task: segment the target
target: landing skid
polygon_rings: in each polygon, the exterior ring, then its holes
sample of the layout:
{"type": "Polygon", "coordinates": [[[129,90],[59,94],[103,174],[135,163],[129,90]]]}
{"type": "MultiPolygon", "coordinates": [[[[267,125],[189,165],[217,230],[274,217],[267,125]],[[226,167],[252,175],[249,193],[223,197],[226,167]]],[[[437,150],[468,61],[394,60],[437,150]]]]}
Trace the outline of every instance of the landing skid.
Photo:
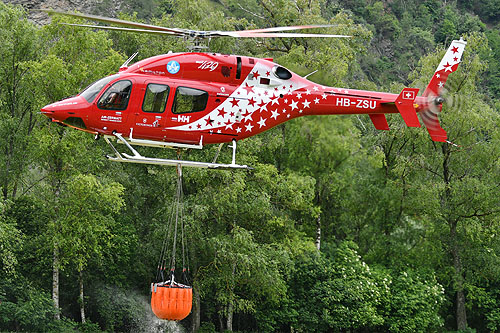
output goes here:
{"type": "MultiPolygon", "coordinates": [[[[124,153],[120,153],[112,144],[108,137],[104,137],[105,140],[110,146],[114,150],[115,156],[106,155],[107,158],[112,161],[129,163],[150,164],[156,165],[177,166],[195,167],[199,168],[218,169],[253,169],[245,165],[240,165],[235,163],[236,147],[236,140],[233,140],[231,147],[233,151],[231,164],[223,164],[212,162],[213,163],[183,160],[165,159],[144,157],[133,148],[129,142],[119,133],[114,133],[114,135],[118,141],[126,145],[133,155],[131,155],[124,153]]],[[[158,143],[158,146],[164,146],[164,143],[158,143]]],[[[138,139],[130,139],[136,141],[138,139]]],[[[131,142],[138,143],[133,141],[131,142]]]]}

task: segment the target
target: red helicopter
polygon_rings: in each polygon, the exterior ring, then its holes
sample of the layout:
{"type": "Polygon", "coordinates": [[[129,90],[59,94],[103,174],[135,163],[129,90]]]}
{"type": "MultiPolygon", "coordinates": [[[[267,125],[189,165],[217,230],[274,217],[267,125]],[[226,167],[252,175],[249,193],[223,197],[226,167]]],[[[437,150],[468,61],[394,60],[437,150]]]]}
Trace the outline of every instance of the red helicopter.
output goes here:
{"type": "MultiPolygon", "coordinates": [[[[209,168],[249,168],[235,163],[236,141],[261,133],[295,117],[315,115],[352,114],[368,114],[375,127],[380,130],[389,130],[385,114],[400,113],[407,126],[420,127],[418,112],[433,141],[446,142],[447,136],[439,124],[438,115],[444,101],[441,92],[449,74],[456,71],[467,43],[461,39],[453,41],[442,59],[424,93],[419,97],[417,88],[405,88],[398,94],[329,87],[318,84],[296,74],[269,59],[211,53],[171,53],[155,56],[129,65],[135,54],[123,64],[118,73],[99,80],[76,96],[43,107],[40,111],[53,121],[103,137],[113,149],[115,156],[107,156],[111,161],[209,168]],[[227,164],[143,157],[131,145],[187,149],[202,149],[205,144],[220,144],[232,141],[233,156],[231,164],[227,164]],[[111,139],[125,144],[132,154],[121,153],[112,145],[111,139]]],[[[93,28],[155,33],[199,39],[225,36],[238,37],[350,37],[339,35],[285,33],[281,31],[326,27],[322,25],[284,27],[238,31],[195,31],[180,29],[173,29],[90,15],[57,12],[52,10],[46,12],[60,14],[127,26],[131,28],[105,26],[77,25],[93,28]]]]}

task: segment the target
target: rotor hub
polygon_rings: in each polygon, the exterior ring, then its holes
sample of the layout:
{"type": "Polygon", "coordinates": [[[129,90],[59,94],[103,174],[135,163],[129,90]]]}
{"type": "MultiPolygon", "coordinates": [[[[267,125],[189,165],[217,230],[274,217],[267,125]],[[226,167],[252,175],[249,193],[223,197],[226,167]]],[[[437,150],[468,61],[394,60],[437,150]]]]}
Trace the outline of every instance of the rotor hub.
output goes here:
{"type": "Polygon", "coordinates": [[[444,97],[440,96],[439,96],[435,98],[434,103],[437,105],[442,105],[445,101],[444,97]]]}

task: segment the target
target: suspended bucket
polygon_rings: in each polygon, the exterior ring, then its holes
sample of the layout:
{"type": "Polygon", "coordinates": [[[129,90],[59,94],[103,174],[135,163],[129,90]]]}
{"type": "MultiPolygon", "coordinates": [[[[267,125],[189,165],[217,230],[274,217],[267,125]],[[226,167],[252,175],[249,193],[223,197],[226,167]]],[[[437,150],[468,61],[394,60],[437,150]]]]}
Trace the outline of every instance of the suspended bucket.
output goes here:
{"type": "Polygon", "coordinates": [[[168,280],[167,282],[157,283],[152,284],[151,308],[153,312],[158,318],[168,320],[181,320],[185,318],[190,314],[192,307],[192,287],[176,283],[171,284],[168,280]]]}

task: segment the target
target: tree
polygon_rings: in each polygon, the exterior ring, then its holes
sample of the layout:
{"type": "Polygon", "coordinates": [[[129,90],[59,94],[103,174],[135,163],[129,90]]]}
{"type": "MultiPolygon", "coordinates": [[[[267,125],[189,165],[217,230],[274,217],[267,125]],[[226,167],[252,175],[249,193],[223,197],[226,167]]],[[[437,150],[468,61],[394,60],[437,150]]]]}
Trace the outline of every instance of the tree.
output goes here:
{"type": "Polygon", "coordinates": [[[0,246],[1,268],[0,270],[3,276],[15,276],[17,263],[18,263],[17,254],[21,249],[21,244],[20,239],[22,239],[22,233],[18,229],[11,219],[5,216],[6,204],[3,200],[0,203],[0,243],[3,246],[0,246]]]}
{"type": "MultiPolygon", "coordinates": [[[[47,56],[40,62],[31,62],[32,71],[30,76],[34,86],[33,90],[37,97],[37,107],[40,108],[46,104],[50,103],[76,93],[93,81],[108,74],[122,62],[123,58],[115,51],[111,50],[111,41],[107,38],[107,34],[102,32],[97,33],[86,30],[63,27],[54,21],[51,25],[45,26],[39,33],[44,49],[47,56]],[[93,66],[89,67],[90,62],[93,66]]],[[[55,222],[62,217],[57,215],[60,203],[59,199],[62,187],[69,178],[80,170],[85,173],[95,171],[98,166],[97,151],[89,149],[87,144],[89,137],[74,131],[66,132],[64,128],[51,126],[40,129],[36,139],[31,142],[36,149],[37,164],[44,170],[34,177],[34,182],[40,182],[38,189],[44,188],[44,195],[50,192],[46,202],[53,206],[54,220],[48,230],[53,250],[53,298],[56,309],[59,309],[59,270],[62,263],[60,258],[58,238],[54,236],[60,232],[60,226],[55,222]],[[73,157],[76,151],[87,152],[78,158],[73,157]]]]}
{"type": "Polygon", "coordinates": [[[258,301],[265,299],[275,303],[283,295],[285,286],[278,267],[282,254],[271,246],[261,246],[253,240],[251,233],[236,226],[231,232],[230,236],[222,235],[208,240],[208,253],[213,259],[208,265],[198,270],[198,282],[202,299],[213,299],[219,316],[225,319],[223,329],[233,332],[233,317],[235,312],[255,313],[258,301]]]}
{"type": "MultiPolygon", "coordinates": [[[[478,55],[486,43],[484,36],[472,34],[468,38],[467,51],[460,69],[450,77],[447,100],[454,102],[444,107],[441,116],[443,127],[448,129],[449,140],[454,143],[432,143],[427,137],[427,133],[395,132],[386,134],[392,139],[380,148],[385,152],[385,161],[390,182],[400,189],[398,217],[387,231],[388,238],[394,239],[397,230],[406,223],[426,238],[417,238],[401,249],[408,253],[419,250],[423,244],[430,244],[436,251],[430,255],[431,260],[424,262],[415,257],[417,265],[430,265],[433,269],[443,272],[438,278],[449,294],[453,295],[456,312],[455,316],[457,329],[467,328],[467,303],[466,294],[469,283],[476,284],[470,277],[485,273],[484,266],[480,267],[474,264],[474,259],[486,249],[484,241],[496,226],[499,203],[497,196],[492,195],[499,184],[498,161],[500,154],[498,147],[498,134],[494,129],[499,123],[499,116],[485,103],[475,84],[479,75],[484,69],[484,64],[478,55]],[[433,238],[431,242],[424,240],[429,237],[433,238]]],[[[422,59],[421,70],[418,74],[420,85],[430,77],[441,55],[442,51],[422,59]]],[[[487,248],[495,248],[496,241],[492,239],[487,248]]],[[[398,231],[410,232],[411,227],[398,231]]]]}
{"type": "Polygon", "coordinates": [[[114,220],[112,214],[118,212],[124,203],[122,198],[123,188],[120,184],[114,182],[106,185],[101,184],[93,175],[77,175],[64,186],[61,192],[58,210],[58,216],[55,221],[60,233],[57,237],[57,242],[63,254],[61,259],[70,261],[75,264],[79,275],[79,298],[82,324],[85,322],[83,273],[90,259],[98,259],[103,256],[105,249],[111,246],[111,240],[114,236],[113,231],[114,220]]]}
{"type": "Polygon", "coordinates": [[[0,152],[0,186],[3,199],[15,197],[22,186],[21,178],[31,159],[28,148],[29,141],[37,122],[36,109],[37,105],[32,93],[32,82],[29,75],[30,71],[28,61],[35,59],[39,50],[35,26],[27,20],[25,11],[19,6],[8,5],[1,2],[0,7],[0,37],[2,44],[0,51],[0,71],[2,79],[0,83],[0,152]]]}
{"type": "Polygon", "coordinates": [[[361,259],[352,243],[344,242],[332,250],[329,258],[323,254],[313,252],[305,253],[297,259],[292,278],[289,286],[297,316],[295,320],[296,329],[303,331],[312,330],[318,332],[353,330],[367,328],[372,330],[382,325],[384,321],[379,302],[383,302],[388,289],[388,279],[379,281],[377,277],[361,259]]]}
{"type": "Polygon", "coordinates": [[[437,281],[435,276],[416,272],[410,269],[400,272],[392,272],[387,283],[390,289],[390,297],[388,303],[384,326],[391,332],[409,332],[438,330],[443,326],[444,322],[440,314],[441,307],[445,299],[444,295],[444,288],[437,281]]]}

